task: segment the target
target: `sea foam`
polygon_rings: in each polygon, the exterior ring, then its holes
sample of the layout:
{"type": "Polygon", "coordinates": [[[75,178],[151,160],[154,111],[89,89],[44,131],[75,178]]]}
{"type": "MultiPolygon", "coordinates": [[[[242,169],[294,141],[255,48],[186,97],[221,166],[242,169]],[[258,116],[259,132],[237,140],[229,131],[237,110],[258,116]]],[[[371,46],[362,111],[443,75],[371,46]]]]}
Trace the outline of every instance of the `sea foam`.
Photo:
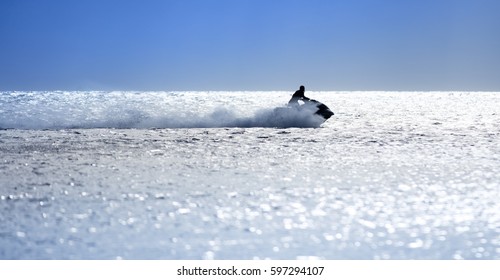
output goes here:
{"type": "Polygon", "coordinates": [[[276,93],[270,96],[268,103],[252,102],[255,98],[255,94],[211,92],[71,92],[58,91],[54,92],[0,92],[0,129],[56,129],[79,128],[204,128],[227,127],[319,127],[324,120],[317,116],[312,116],[310,110],[274,110],[286,102],[290,94],[276,93]]]}

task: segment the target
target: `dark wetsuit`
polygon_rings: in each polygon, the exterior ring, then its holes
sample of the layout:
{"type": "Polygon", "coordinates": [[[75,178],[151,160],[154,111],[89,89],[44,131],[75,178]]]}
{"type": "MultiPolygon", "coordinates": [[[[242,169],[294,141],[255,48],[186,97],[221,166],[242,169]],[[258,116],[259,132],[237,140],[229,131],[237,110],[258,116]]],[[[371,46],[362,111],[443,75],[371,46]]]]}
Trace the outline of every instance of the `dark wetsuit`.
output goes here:
{"type": "Polygon", "coordinates": [[[300,105],[298,101],[301,100],[305,101],[310,100],[310,99],[304,96],[304,91],[302,90],[297,90],[293,95],[289,102],[288,101],[288,106],[296,106],[300,105]]]}

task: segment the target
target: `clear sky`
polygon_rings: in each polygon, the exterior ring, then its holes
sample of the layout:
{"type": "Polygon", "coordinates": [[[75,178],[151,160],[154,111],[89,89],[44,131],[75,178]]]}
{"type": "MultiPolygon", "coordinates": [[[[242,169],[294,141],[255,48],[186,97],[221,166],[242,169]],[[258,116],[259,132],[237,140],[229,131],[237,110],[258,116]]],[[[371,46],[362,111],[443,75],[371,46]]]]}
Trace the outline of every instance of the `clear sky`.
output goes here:
{"type": "Polygon", "coordinates": [[[500,1],[495,0],[140,0],[0,0],[0,90],[293,90],[303,83],[308,90],[479,90],[500,91],[500,1]]]}

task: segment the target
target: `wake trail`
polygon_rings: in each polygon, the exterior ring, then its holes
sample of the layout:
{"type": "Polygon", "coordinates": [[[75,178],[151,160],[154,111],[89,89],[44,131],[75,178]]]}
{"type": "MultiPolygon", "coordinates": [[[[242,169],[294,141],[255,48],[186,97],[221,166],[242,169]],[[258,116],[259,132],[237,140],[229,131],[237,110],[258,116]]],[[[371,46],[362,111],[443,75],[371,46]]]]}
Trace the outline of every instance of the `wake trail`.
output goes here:
{"type": "Polygon", "coordinates": [[[257,127],[319,127],[324,120],[320,117],[307,110],[278,110],[274,107],[259,108],[249,101],[248,95],[242,94],[228,94],[219,96],[212,94],[187,94],[181,95],[172,93],[124,92],[20,92],[0,92],[0,129],[81,129],[104,128],[137,129],[160,128],[207,128],[240,127],[244,128],[257,127]],[[217,105],[220,100],[225,100],[231,103],[234,108],[217,105]]]}

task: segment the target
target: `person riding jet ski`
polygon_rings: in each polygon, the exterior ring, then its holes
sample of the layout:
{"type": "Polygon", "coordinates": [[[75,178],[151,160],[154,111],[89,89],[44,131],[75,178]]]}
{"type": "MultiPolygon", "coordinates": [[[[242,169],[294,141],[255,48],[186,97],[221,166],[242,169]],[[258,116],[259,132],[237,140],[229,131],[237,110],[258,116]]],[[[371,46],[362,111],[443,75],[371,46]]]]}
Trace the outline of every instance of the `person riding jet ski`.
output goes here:
{"type": "Polygon", "coordinates": [[[324,104],[313,99],[308,98],[304,94],[305,88],[302,84],[299,89],[294,93],[292,97],[288,103],[288,108],[292,107],[299,108],[299,110],[303,108],[314,108],[314,114],[321,116],[326,120],[330,118],[334,113],[324,104]],[[300,100],[305,103],[303,105],[299,103],[299,99],[300,100]]]}
{"type": "Polygon", "coordinates": [[[294,93],[292,97],[288,103],[288,106],[298,106],[300,105],[298,101],[301,100],[305,102],[310,100],[310,98],[309,98],[304,95],[305,91],[305,88],[302,84],[299,89],[294,93]]]}

